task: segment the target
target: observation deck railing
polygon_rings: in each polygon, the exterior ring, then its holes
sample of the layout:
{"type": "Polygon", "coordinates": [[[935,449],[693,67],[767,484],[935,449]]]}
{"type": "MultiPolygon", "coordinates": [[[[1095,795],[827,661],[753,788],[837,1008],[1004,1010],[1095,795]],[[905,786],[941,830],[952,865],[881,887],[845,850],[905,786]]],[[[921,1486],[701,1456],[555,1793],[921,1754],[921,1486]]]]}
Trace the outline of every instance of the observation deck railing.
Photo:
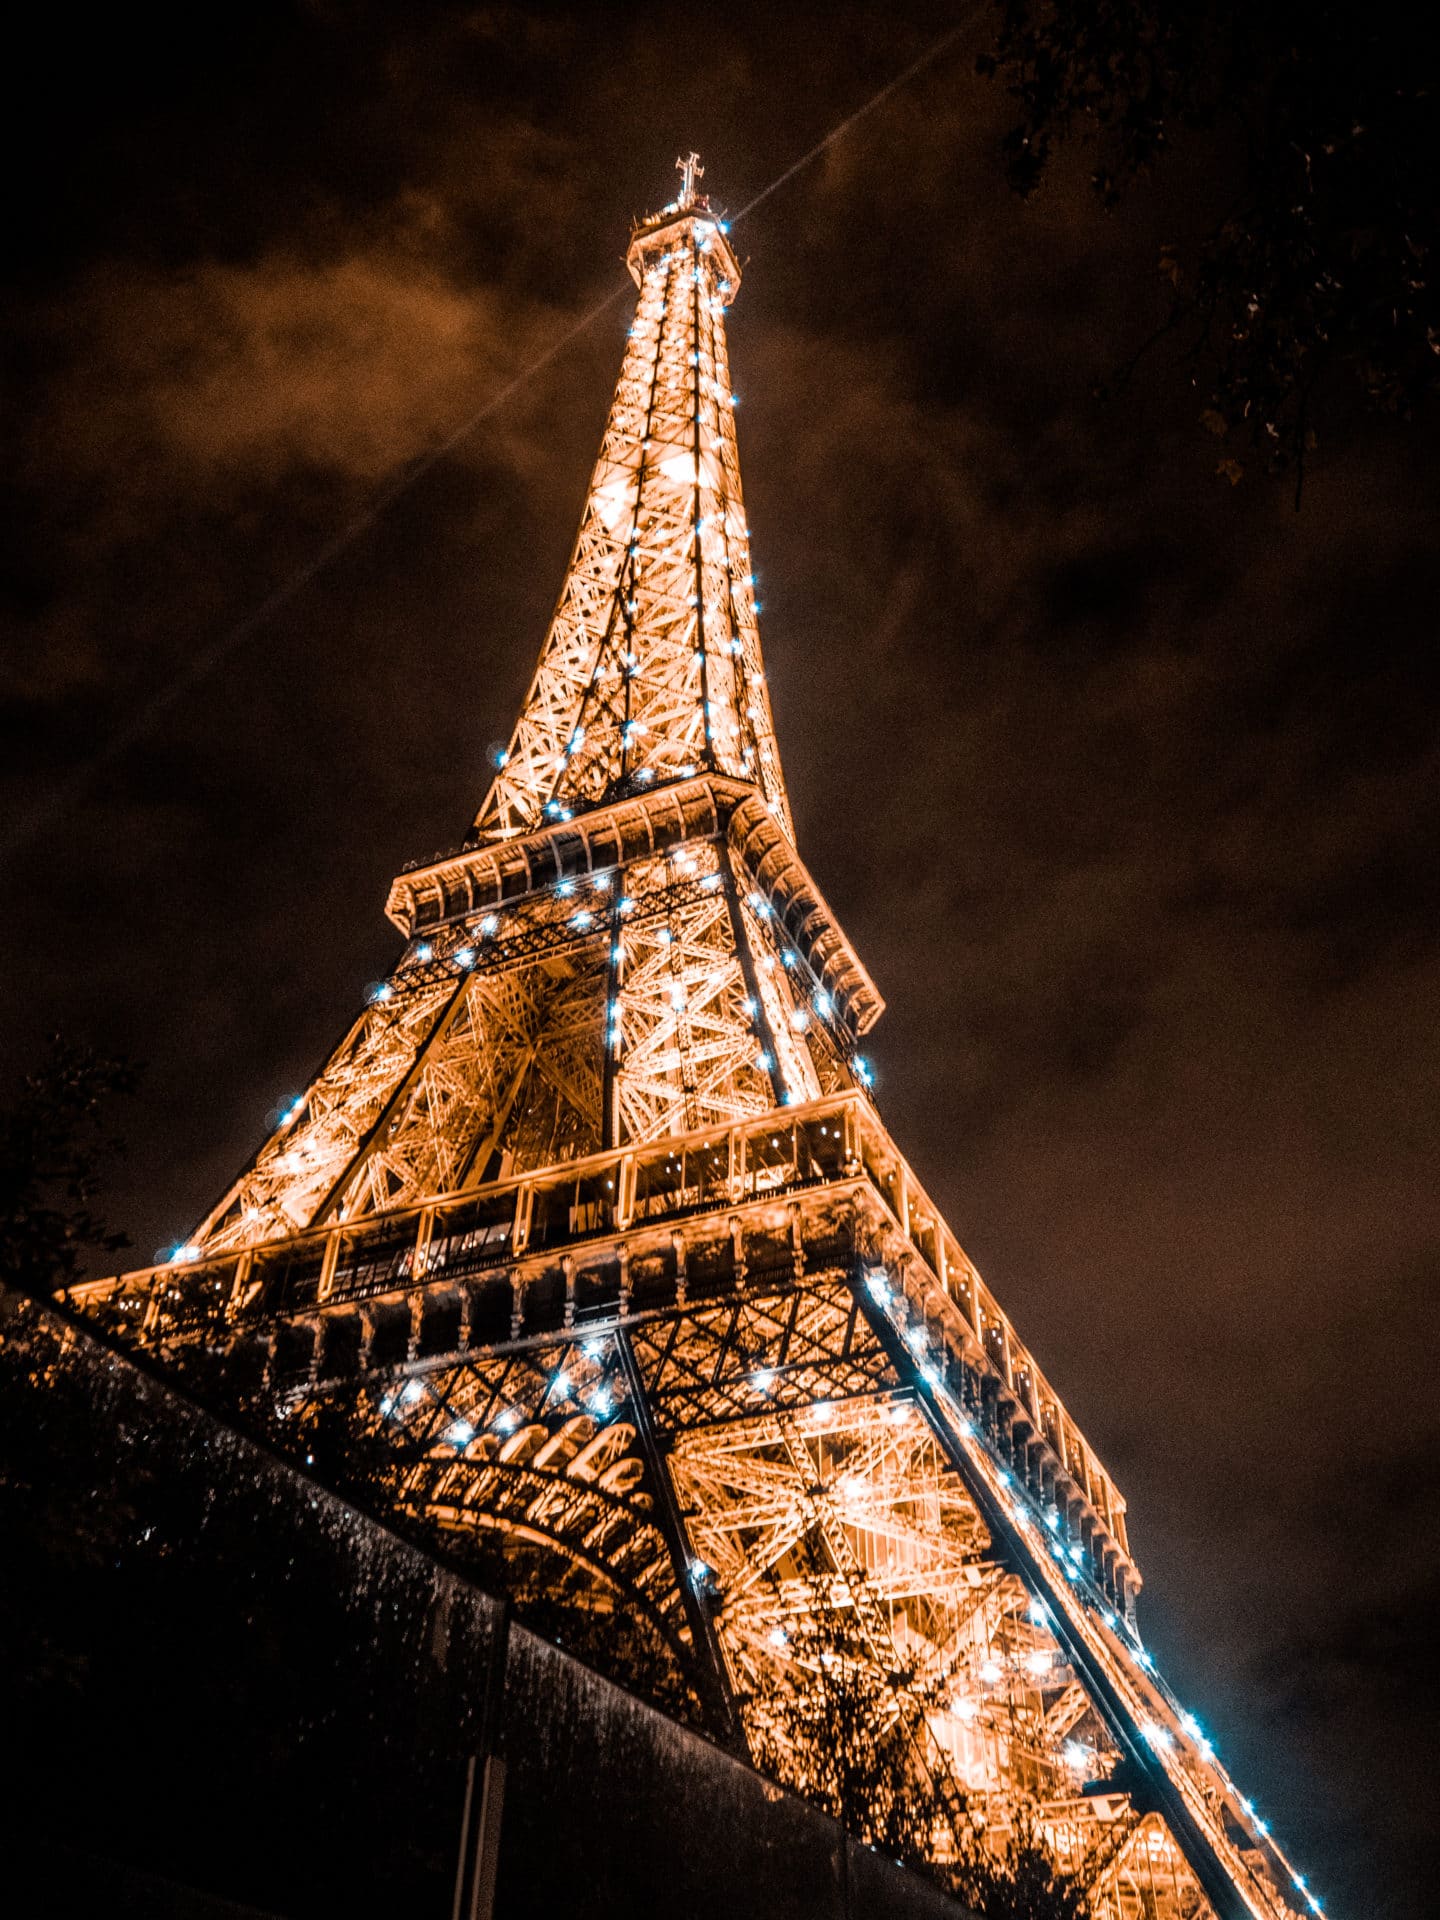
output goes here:
{"type": "Polygon", "coordinates": [[[679,1227],[687,1218],[788,1198],[818,1187],[860,1182],[881,1200],[902,1240],[922,1263],[1038,1435],[1048,1443],[1118,1544],[1127,1552],[1123,1498],[861,1091],[849,1090],[735,1125],[618,1149],[442,1196],[395,1212],[337,1221],[213,1258],[185,1257],[71,1289],[80,1308],[102,1308],[148,1343],[237,1326],[325,1313],[388,1295],[462,1284],[497,1272],[577,1255],[589,1244],[679,1227]]]}

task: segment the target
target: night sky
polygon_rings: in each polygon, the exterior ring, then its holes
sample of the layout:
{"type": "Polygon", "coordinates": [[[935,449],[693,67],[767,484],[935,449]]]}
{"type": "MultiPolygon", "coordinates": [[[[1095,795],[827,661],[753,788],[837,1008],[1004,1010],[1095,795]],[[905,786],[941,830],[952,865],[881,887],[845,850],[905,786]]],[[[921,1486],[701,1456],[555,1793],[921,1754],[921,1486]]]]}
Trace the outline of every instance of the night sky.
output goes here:
{"type": "Polygon", "coordinates": [[[55,1026],[148,1063],[108,1210],[144,1259],[187,1234],[346,1025],[398,946],[381,904],[399,865],[459,841],[527,685],[560,582],[622,351],[626,294],[502,401],[489,403],[616,287],[630,219],[672,197],[675,153],[697,145],[715,201],[739,209],[956,23],[971,22],[937,57],[735,227],[747,274],[728,326],[767,667],[802,852],[890,1004],[870,1046],[889,1126],[1128,1496],[1149,1644],[1337,1919],[1412,1920],[1433,1911],[1440,1507],[1436,1341],[1437,673],[1436,461],[1422,434],[1345,419],[1322,447],[1298,515],[1285,484],[1221,481],[1184,369],[1162,349],[1114,401],[1092,391],[1164,316],[1156,252],[1212,209],[1226,157],[1186,146],[1115,215],[1095,206],[1076,152],[1027,206],[1002,181],[1003,95],[972,75],[984,14],[899,5],[519,12],[505,8],[224,8],[180,31],[125,11],[84,29],[62,18],[21,88],[38,118],[10,161],[6,511],[0,1064],[12,1078],[55,1026]],[[250,617],[383,496],[384,511],[264,619],[250,617]],[[395,483],[478,413],[485,417],[405,490],[395,483]]]}

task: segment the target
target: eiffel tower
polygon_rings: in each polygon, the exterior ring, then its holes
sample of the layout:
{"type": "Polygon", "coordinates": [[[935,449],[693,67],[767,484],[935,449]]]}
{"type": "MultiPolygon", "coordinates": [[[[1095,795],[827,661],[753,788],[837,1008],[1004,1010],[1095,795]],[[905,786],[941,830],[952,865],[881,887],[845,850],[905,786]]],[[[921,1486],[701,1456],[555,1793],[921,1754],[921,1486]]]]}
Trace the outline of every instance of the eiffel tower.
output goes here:
{"type": "Polygon", "coordinates": [[[523,711],[463,847],[396,878],[386,906],[406,945],[339,1045],[188,1243],[164,1265],[82,1285],[76,1304],[164,1359],[204,1347],[281,1408],[361,1406],[394,1449],[400,1510],[470,1541],[625,1635],[714,1736],[740,1755],[785,1757],[786,1702],[813,1682],[816,1621],[833,1613],[902,1731],[942,1861],[979,1825],[992,1840],[1028,1824],[1088,1886],[1097,1915],[1273,1920],[1320,1911],[1142,1645],[1124,1497],[886,1131],[861,1046],[884,1004],[797,850],[763,667],[724,327],[742,270],[690,155],[674,202],[634,226],[627,257],[639,300],[571,559],[523,711]]]}

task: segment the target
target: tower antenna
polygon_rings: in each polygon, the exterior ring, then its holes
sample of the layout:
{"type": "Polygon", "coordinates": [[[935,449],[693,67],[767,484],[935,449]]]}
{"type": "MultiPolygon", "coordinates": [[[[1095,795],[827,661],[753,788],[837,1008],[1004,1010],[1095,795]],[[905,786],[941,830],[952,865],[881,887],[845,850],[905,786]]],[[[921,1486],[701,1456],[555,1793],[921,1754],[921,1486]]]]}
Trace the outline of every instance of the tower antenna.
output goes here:
{"type": "Polygon", "coordinates": [[[699,154],[692,150],[688,155],[677,158],[675,165],[682,177],[682,182],[678,205],[681,210],[687,209],[696,203],[695,182],[705,174],[699,154]]]}

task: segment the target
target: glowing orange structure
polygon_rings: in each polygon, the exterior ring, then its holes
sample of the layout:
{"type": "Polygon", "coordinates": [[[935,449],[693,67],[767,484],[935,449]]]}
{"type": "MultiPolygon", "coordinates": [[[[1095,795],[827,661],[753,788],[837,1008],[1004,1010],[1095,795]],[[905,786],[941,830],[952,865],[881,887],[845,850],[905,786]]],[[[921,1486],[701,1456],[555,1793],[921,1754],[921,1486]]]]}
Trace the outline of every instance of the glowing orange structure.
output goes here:
{"type": "Polygon", "coordinates": [[[635,227],[628,255],[639,303],[570,565],[522,715],[462,850],[397,878],[387,908],[407,942],[392,973],[232,1188],[169,1265],[85,1286],[79,1303],[162,1352],[201,1340],[250,1358],[266,1394],[290,1404],[321,1396],[373,1404],[406,1461],[398,1498],[412,1511],[542,1560],[570,1596],[634,1629],[736,1751],[773,1750],[779,1700],[814,1681],[796,1652],[819,1607],[836,1611],[908,1739],[915,1793],[929,1795],[936,1856],[953,1852],[969,1824],[1001,1837],[1023,1817],[1088,1884],[1103,1916],[1288,1916],[1307,1898],[1197,1727],[1165,1690],[1137,1633],[1123,1498],[881,1124],[860,1045],[883,1003],[797,852],[763,669],[723,319],[741,280],[725,223],[696,192],[693,155],[677,202],[635,227]]]}

